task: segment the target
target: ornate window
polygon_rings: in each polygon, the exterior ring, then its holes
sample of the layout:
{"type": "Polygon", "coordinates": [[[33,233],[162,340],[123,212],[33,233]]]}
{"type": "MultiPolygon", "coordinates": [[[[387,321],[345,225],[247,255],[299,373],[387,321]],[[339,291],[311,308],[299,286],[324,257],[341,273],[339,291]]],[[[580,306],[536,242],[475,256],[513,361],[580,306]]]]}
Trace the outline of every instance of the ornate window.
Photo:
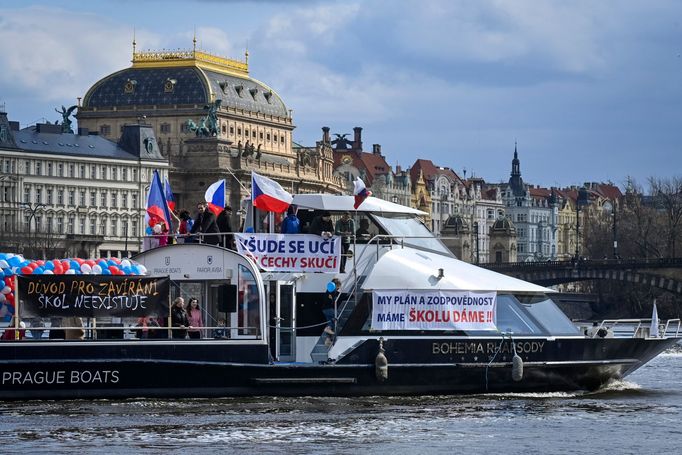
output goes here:
{"type": "Polygon", "coordinates": [[[164,83],[164,92],[167,93],[173,93],[177,80],[175,79],[167,78],[165,82],[164,83]]]}
{"type": "Polygon", "coordinates": [[[99,131],[100,129],[100,135],[105,137],[110,135],[111,133],[111,125],[105,124],[101,125],[100,125],[99,131]]]}
{"type": "Polygon", "coordinates": [[[133,79],[128,79],[124,85],[124,93],[129,94],[131,94],[135,92],[135,88],[137,84],[137,81],[133,79]]]}

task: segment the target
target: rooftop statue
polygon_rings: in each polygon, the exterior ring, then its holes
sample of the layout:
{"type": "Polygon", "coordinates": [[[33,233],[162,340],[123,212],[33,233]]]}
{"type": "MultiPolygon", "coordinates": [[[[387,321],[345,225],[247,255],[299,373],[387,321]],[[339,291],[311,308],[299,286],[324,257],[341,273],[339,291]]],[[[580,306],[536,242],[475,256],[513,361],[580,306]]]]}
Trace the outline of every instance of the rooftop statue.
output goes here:
{"type": "Polygon", "coordinates": [[[194,132],[197,137],[204,136],[202,137],[207,137],[211,136],[209,130],[206,126],[206,117],[203,117],[200,121],[198,125],[194,123],[192,119],[188,119],[186,123],[187,127],[190,131],[194,132]]]}
{"type": "Polygon", "coordinates": [[[221,99],[217,99],[212,103],[203,107],[209,111],[206,117],[206,126],[208,129],[210,136],[218,136],[218,125],[217,112],[221,105],[222,101],[221,99]]]}
{"type": "Polygon", "coordinates": [[[61,124],[62,128],[62,133],[75,133],[71,127],[72,123],[69,118],[73,112],[79,106],[73,105],[67,109],[62,105],[61,111],[55,108],[56,112],[61,114],[63,119],[61,124]]]}
{"type": "Polygon", "coordinates": [[[350,148],[351,142],[345,137],[349,134],[341,134],[335,133],[336,139],[332,141],[332,145],[336,145],[335,150],[346,150],[350,148]]]}

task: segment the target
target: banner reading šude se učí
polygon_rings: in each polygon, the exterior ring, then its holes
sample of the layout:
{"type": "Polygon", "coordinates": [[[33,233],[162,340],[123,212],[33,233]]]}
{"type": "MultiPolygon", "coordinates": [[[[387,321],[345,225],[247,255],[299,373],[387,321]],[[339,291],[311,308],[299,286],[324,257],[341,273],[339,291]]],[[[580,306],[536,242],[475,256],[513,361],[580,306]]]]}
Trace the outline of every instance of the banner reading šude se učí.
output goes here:
{"type": "Polygon", "coordinates": [[[169,277],[158,278],[100,275],[28,275],[18,276],[19,294],[21,302],[20,317],[75,316],[73,317],[132,317],[168,314],[169,277]]]}
{"type": "Polygon", "coordinates": [[[375,290],[373,294],[372,329],[379,330],[496,330],[496,292],[453,291],[441,290],[437,291],[381,290],[375,290]]]}
{"type": "Polygon", "coordinates": [[[317,235],[305,234],[234,234],[239,253],[243,254],[251,258],[262,270],[280,272],[311,272],[338,273],[340,266],[340,256],[341,252],[340,237],[336,236],[327,240],[317,235]]]}

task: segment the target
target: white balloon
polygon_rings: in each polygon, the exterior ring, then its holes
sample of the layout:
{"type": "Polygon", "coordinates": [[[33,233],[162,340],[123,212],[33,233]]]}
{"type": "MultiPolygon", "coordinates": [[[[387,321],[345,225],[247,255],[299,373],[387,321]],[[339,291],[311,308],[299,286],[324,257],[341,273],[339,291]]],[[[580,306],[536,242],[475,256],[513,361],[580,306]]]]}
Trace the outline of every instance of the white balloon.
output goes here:
{"type": "Polygon", "coordinates": [[[69,275],[75,275],[76,273],[77,272],[73,269],[69,269],[65,271],[64,274],[69,275]]]}
{"type": "Polygon", "coordinates": [[[6,299],[5,294],[1,294],[0,292],[0,303],[2,303],[6,302],[6,299]]]}
{"type": "Polygon", "coordinates": [[[101,274],[102,272],[102,267],[97,264],[95,264],[92,268],[92,272],[95,274],[101,274]]]}
{"type": "Polygon", "coordinates": [[[138,267],[142,275],[146,275],[147,274],[147,270],[145,266],[141,264],[138,264],[138,267]]]}
{"type": "Polygon", "coordinates": [[[121,264],[122,268],[129,267],[131,266],[131,262],[127,259],[123,259],[121,262],[121,264]]]}
{"type": "Polygon", "coordinates": [[[0,292],[3,294],[7,294],[11,292],[11,288],[9,286],[5,286],[0,292]]]}
{"type": "Polygon", "coordinates": [[[90,265],[86,263],[83,263],[81,266],[81,272],[85,274],[90,274],[92,271],[92,269],[90,265]]]}
{"type": "Polygon", "coordinates": [[[2,259],[4,260],[0,260],[0,268],[4,269],[9,267],[9,265],[6,260],[2,259]]]}
{"type": "Polygon", "coordinates": [[[43,274],[46,275],[52,275],[54,274],[53,271],[49,270],[45,270],[43,274]]]}

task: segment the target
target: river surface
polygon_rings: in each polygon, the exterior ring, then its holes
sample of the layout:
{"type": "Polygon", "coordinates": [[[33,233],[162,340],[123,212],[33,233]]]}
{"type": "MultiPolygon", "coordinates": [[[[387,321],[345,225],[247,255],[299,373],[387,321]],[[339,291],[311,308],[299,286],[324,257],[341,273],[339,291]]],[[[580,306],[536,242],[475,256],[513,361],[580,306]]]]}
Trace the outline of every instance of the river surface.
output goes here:
{"type": "Polygon", "coordinates": [[[388,454],[455,453],[544,454],[548,453],[613,454],[682,454],[682,352],[678,351],[663,354],[623,381],[595,393],[500,394],[457,397],[282,398],[155,400],[40,401],[21,403],[0,403],[0,445],[3,453],[67,452],[148,453],[299,453],[332,454],[381,453],[388,454]]]}

